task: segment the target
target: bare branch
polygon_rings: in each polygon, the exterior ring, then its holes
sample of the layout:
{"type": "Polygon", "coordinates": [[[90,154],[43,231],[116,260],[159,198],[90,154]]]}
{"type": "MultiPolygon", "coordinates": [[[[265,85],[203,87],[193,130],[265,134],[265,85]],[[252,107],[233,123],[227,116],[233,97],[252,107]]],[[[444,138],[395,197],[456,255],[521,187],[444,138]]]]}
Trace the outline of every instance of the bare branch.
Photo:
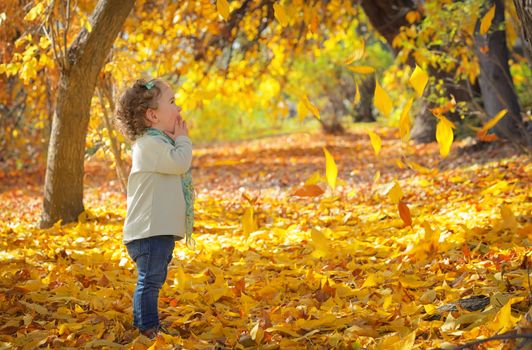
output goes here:
{"type": "MultiPolygon", "coordinates": [[[[532,333],[528,333],[520,334],[507,332],[509,333],[506,333],[478,340],[463,344],[453,348],[450,350],[458,350],[473,349],[477,345],[487,342],[495,340],[520,339],[519,338],[527,339],[525,341],[527,344],[532,338],[532,333]]],[[[439,347],[432,350],[441,350],[439,347]]]]}

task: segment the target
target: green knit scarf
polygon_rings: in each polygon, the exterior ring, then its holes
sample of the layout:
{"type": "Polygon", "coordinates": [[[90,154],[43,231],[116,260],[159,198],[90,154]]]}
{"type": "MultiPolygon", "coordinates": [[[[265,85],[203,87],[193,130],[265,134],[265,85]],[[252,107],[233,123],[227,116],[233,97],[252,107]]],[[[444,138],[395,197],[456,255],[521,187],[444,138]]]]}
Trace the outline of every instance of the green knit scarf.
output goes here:
{"type": "MultiPolygon", "coordinates": [[[[192,180],[192,172],[190,168],[187,172],[181,175],[182,184],[186,207],[185,208],[185,234],[186,242],[187,246],[191,249],[195,249],[195,241],[192,237],[192,234],[194,222],[194,208],[195,194],[193,185],[192,180]]],[[[164,140],[171,144],[173,146],[175,146],[175,141],[169,136],[160,130],[155,128],[148,128],[146,131],[147,134],[151,136],[162,136],[164,140]]]]}

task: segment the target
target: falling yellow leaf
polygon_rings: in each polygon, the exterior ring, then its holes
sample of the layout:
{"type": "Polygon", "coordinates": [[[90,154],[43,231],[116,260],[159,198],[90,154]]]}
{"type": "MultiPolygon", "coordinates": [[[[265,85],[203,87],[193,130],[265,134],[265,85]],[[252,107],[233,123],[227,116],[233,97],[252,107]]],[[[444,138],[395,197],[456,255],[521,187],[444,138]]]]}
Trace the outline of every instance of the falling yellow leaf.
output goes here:
{"type": "Polygon", "coordinates": [[[359,104],[361,99],[360,91],[359,88],[358,83],[355,82],[355,91],[354,104],[355,106],[359,104]]]}
{"type": "Polygon", "coordinates": [[[425,220],[423,224],[424,230],[424,239],[427,244],[429,249],[437,249],[439,243],[440,235],[439,231],[437,231],[433,230],[429,223],[425,220]]]}
{"type": "Polygon", "coordinates": [[[286,26],[288,25],[288,20],[284,6],[279,3],[276,3],[273,5],[275,18],[280,22],[281,26],[285,27],[286,26]]]}
{"type": "Polygon", "coordinates": [[[301,99],[301,100],[308,111],[310,111],[319,121],[320,119],[320,114],[318,109],[315,105],[311,103],[306,95],[303,95],[301,99]]]}
{"type": "Polygon", "coordinates": [[[333,191],[335,189],[338,171],[335,161],[333,157],[325,147],[323,147],[323,150],[325,154],[326,162],[326,175],[327,181],[329,185],[333,191]]]}
{"type": "Polygon", "coordinates": [[[395,204],[399,204],[400,201],[403,196],[403,193],[400,184],[396,181],[394,181],[393,185],[387,194],[391,201],[395,204]]]}
{"type": "Polygon", "coordinates": [[[496,125],[507,113],[507,109],[503,109],[498,113],[483,126],[480,131],[487,131],[496,125]]]}
{"type": "Polygon", "coordinates": [[[450,126],[453,124],[444,117],[441,117],[437,125],[436,134],[436,139],[439,145],[440,153],[441,157],[447,157],[450,151],[451,146],[454,138],[452,127],[450,126]]]}
{"type": "Polygon", "coordinates": [[[410,136],[411,123],[410,120],[409,112],[413,103],[413,98],[411,98],[405,105],[401,114],[399,124],[399,130],[400,136],[403,142],[407,142],[409,140],[410,136]]]}
{"type": "Polygon", "coordinates": [[[362,42],[362,45],[359,47],[355,48],[352,55],[348,57],[344,63],[346,65],[348,65],[362,58],[364,54],[365,50],[365,42],[362,42]]]}
{"type": "Polygon", "coordinates": [[[379,180],[380,176],[380,171],[378,170],[375,174],[373,178],[372,182],[375,183],[379,180]]]}
{"type": "Polygon", "coordinates": [[[314,185],[318,183],[322,178],[322,177],[319,171],[315,171],[305,182],[305,185],[314,185]]]}
{"type": "Polygon", "coordinates": [[[254,217],[254,211],[253,206],[249,206],[245,211],[242,218],[242,228],[244,235],[248,235],[252,232],[256,231],[257,227],[256,228],[256,223],[254,217]]]}
{"type": "Polygon", "coordinates": [[[398,168],[403,169],[407,168],[406,167],[405,164],[400,160],[402,159],[396,159],[395,161],[398,168]]]}
{"type": "Polygon", "coordinates": [[[495,15],[496,6],[494,4],[487,12],[482,19],[480,25],[480,34],[483,35],[487,33],[491,25],[493,19],[495,15]]]}
{"type": "Polygon", "coordinates": [[[369,66],[351,66],[346,68],[356,73],[361,74],[370,74],[375,72],[375,70],[373,67],[369,66]]]}
{"type": "Polygon", "coordinates": [[[416,92],[418,97],[421,97],[423,94],[423,92],[428,81],[428,74],[418,66],[416,65],[415,69],[411,76],[409,80],[410,85],[414,88],[416,92]]]}
{"type": "Polygon", "coordinates": [[[368,130],[367,132],[370,138],[371,144],[374,150],[376,156],[377,155],[378,155],[381,149],[382,141],[378,134],[368,130]]]}
{"type": "Polygon", "coordinates": [[[303,102],[303,101],[300,100],[297,105],[297,115],[299,119],[300,122],[303,122],[306,117],[308,113],[308,111],[303,102]]]}
{"type": "Polygon", "coordinates": [[[380,85],[377,81],[376,84],[374,96],[374,104],[377,109],[383,114],[388,117],[390,113],[392,108],[392,102],[389,96],[386,92],[380,85]]]}
{"type": "Polygon", "coordinates": [[[217,12],[226,20],[228,20],[229,19],[230,11],[229,5],[227,1],[228,0],[217,0],[216,4],[217,8],[217,12]]]}
{"type": "Polygon", "coordinates": [[[407,159],[406,163],[410,168],[420,173],[425,174],[435,174],[437,173],[437,169],[432,169],[432,170],[417,163],[412,161],[408,161],[407,159]]]}

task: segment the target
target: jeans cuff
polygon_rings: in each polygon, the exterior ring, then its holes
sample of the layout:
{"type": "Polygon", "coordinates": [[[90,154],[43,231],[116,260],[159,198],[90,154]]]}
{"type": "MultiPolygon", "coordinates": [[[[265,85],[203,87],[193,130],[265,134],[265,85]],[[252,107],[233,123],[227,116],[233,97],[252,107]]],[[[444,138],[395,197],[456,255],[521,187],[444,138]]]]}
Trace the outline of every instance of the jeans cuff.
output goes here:
{"type": "Polygon", "coordinates": [[[156,323],[150,326],[144,327],[136,326],[140,331],[144,331],[152,328],[157,328],[159,325],[159,323],[156,323]]]}

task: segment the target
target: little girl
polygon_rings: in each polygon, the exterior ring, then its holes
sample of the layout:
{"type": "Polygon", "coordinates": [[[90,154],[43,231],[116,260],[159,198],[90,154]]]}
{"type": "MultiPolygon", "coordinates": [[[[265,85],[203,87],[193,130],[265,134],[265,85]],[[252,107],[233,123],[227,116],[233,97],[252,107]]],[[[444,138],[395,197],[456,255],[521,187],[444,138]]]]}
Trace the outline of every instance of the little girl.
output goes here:
{"type": "Polygon", "coordinates": [[[172,258],[175,241],[185,237],[188,245],[192,244],[193,209],[194,193],[191,178],[192,145],[188,135],[188,128],[180,113],[182,109],[175,105],[174,93],[170,86],[162,80],[155,79],[150,81],[138,80],[122,94],[118,101],[116,115],[116,121],[121,132],[134,142],[132,146],[132,166],[128,181],[127,194],[127,212],[123,232],[123,241],[130,256],[137,266],[138,277],[133,299],[133,324],[143,334],[152,339],[160,332],[168,332],[159,324],[158,309],[158,300],[159,292],[166,279],[168,266],[172,258]]]}

